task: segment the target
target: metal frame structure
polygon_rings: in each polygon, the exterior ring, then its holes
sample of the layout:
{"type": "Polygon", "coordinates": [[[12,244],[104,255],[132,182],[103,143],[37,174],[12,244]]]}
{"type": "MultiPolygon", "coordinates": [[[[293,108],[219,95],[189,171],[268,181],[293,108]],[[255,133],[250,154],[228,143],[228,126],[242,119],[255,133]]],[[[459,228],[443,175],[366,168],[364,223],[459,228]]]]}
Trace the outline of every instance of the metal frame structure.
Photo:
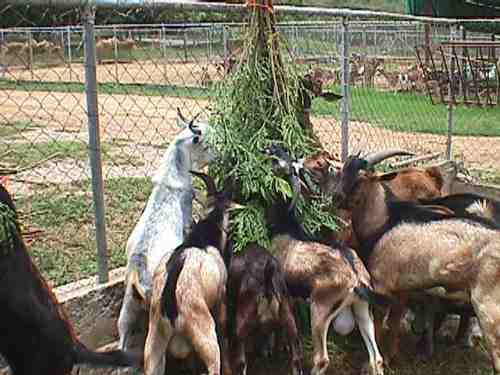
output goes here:
{"type": "MultiPolygon", "coordinates": [[[[96,49],[95,30],[100,28],[94,24],[96,8],[114,8],[119,9],[144,7],[151,8],[179,10],[197,10],[221,12],[235,12],[240,13],[248,11],[245,5],[217,3],[205,3],[194,0],[189,1],[171,0],[29,0],[3,0],[4,4],[40,6],[67,8],[82,7],[82,26],[63,26],[61,30],[71,30],[76,28],[84,32],[85,68],[85,88],[87,103],[87,108],[89,136],[89,155],[91,167],[98,259],[98,279],[101,284],[108,280],[107,248],[105,221],[105,213],[101,159],[100,132],[98,106],[98,96],[96,70],[96,49]]],[[[349,21],[354,18],[361,18],[374,17],[400,21],[416,21],[435,24],[458,25],[470,22],[483,23],[500,22],[500,19],[476,20],[440,19],[382,12],[329,8],[280,6],[275,6],[273,11],[285,14],[299,14],[303,15],[335,17],[341,20],[342,43],[341,52],[341,84],[343,97],[341,106],[342,158],[346,158],[349,152],[349,145],[348,140],[350,111],[349,62],[349,21]]],[[[449,110],[448,124],[449,133],[453,127],[452,106],[449,110]]],[[[448,156],[451,157],[451,133],[449,139],[448,156]]],[[[25,28],[11,28],[3,31],[20,30],[25,28]]]]}

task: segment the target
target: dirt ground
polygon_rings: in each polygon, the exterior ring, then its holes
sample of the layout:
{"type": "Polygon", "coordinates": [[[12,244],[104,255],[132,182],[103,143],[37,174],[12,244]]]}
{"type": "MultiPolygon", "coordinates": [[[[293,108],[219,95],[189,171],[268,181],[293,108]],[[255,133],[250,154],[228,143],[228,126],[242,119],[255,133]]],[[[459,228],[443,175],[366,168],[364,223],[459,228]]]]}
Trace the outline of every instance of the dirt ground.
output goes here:
{"type": "MultiPolygon", "coordinates": [[[[200,100],[172,97],[129,95],[108,95],[100,94],[99,99],[99,115],[102,142],[123,142],[123,153],[142,160],[145,165],[149,167],[158,161],[160,150],[153,148],[168,142],[178,130],[175,123],[176,108],[180,107],[187,116],[204,111],[208,104],[207,100],[200,100]]],[[[23,121],[45,126],[39,130],[19,134],[20,140],[38,142],[59,137],[66,139],[86,140],[87,124],[85,95],[80,93],[42,92],[27,92],[12,90],[2,90],[0,94],[0,123],[11,123],[23,121]]],[[[398,147],[422,154],[434,152],[444,152],[446,148],[446,136],[429,134],[396,132],[371,125],[369,123],[351,121],[349,131],[349,152],[378,150],[393,147],[398,147]]],[[[466,166],[476,168],[500,170],[500,160],[496,154],[500,148],[500,137],[464,137],[454,136],[453,141],[453,151],[455,155],[462,155],[466,166]]],[[[340,124],[334,118],[313,118],[315,129],[328,150],[337,154],[340,150],[340,124]]],[[[51,168],[43,165],[39,168],[51,168]]],[[[67,168],[75,168],[74,164],[67,168]]]]}
{"type": "MultiPolygon", "coordinates": [[[[116,64],[111,61],[105,61],[101,64],[97,64],[97,82],[104,83],[139,84],[157,84],[176,85],[194,87],[206,86],[203,69],[206,69],[211,80],[216,80],[220,78],[220,74],[217,70],[216,65],[205,62],[174,63],[170,62],[165,63],[161,60],[150,60],[144,61],[138,60],[132,63],[120,63],[116,64]]],[[[0,73],[0,78],[16,80],[27,80],[53,82],[60,82],[58,81],[84,83],[84,65],[81,63],[76,63],[69,65],[61,65],[35,69],[33,71],[17,68],[13,68],[0,73]]]]}

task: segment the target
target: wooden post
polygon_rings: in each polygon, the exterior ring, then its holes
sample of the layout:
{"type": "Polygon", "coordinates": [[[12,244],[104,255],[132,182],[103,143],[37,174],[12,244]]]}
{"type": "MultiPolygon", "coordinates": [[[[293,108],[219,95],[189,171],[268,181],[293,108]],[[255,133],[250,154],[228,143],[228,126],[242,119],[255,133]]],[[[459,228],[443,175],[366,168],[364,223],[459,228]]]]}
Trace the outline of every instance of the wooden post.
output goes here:
{"type": "Polygon", "coordinates": [[[425,22],[424,27],[424,34],[425,54],[425,62],[426,66],[428,66],[430,58],[429,54],[431,53],[430,49],[431,43],[431,24],[425,22]]]}

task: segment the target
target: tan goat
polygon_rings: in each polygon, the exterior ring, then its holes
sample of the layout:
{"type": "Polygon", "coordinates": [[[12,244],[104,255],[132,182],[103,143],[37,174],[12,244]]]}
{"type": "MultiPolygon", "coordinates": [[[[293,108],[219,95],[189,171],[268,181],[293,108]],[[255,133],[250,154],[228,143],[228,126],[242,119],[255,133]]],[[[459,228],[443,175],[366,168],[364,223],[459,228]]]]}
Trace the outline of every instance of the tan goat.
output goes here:
{"type": "Polygon", "coordinates": [[[163,375],[165,371],[165,355],[167,350],[177,358],[186,358],[194,349],[206,366],[210,375],[221,375],[221,360],[225,375],[231,372],[227,349],[226,314],[226,292],[227,270],[223,257],[226,245],[229,222],[229,211],[236,205],[229,200],[227,192],[217,193],[214,182],[207,176],[197,173],[205,181],[209,197],[215,198],[215,207],[206,218],[194,225],[192,230],[182,245],[177,248],[171,257],[165,256],[159,264],[153,278],[153,288],[150,311],[149,328],[145,346],[144,358],[146,375],[163,375]],[[218,342],[216,326],[222,336],[218,342]]]}

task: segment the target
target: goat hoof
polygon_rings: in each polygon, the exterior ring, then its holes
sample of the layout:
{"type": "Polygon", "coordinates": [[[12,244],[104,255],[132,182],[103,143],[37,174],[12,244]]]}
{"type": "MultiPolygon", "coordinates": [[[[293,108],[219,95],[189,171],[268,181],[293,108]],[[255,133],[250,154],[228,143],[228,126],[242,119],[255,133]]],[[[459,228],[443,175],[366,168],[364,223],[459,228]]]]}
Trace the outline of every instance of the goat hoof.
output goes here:
{"type": "Polygon", "coordinates": [[[329,361],[328,360],[324,360],[322,361],[321,361],[314,366],[311,371],[311,375],[323,375],[326,371],[327,370],[329,365],[329,361]]]}
{"type": "Polygon", "coordinates": [[[382,363],[377,364],[374,366],[373,366],[368,362],[362,367],[360,375],[382,375],[384,374],[383,365],[382,363]]]}

